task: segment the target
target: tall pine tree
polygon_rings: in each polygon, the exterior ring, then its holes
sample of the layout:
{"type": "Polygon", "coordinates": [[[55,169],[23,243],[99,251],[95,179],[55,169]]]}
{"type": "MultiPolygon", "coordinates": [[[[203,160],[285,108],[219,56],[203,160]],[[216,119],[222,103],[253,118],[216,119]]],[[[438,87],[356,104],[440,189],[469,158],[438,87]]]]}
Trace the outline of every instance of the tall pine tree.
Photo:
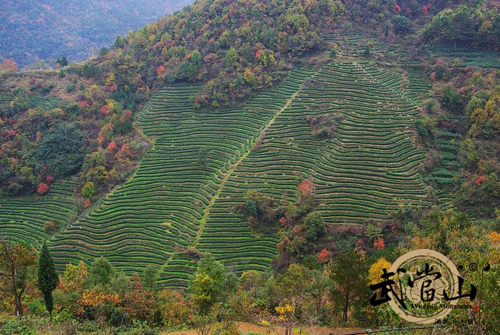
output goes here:
{"type": "Polygon", "coordinates": [[[53,309],[53,300],[52,291],[58,286],[59,278],[55,268],[53,259],[50,254],[47,246],[45,242],[40,252],[38,268],[38,287],[43,294],[46,307],[47,311],[51,314],[53,309]]]}

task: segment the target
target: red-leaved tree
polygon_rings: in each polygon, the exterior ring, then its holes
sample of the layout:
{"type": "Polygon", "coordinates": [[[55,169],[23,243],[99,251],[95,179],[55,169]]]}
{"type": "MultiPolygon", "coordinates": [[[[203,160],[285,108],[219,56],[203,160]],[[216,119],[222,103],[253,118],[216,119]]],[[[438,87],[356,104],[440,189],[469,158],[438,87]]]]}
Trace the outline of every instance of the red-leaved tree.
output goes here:
{"type": "Polygon", "coordinates": [[[326,249],[321,250],[318,255],[318,261],[323,264],[326,263],[328,263],[333,257],[333,253],[325,248],[326,249]]]}
{"type": "Polygon", "coordinates": [[[304,179],[301,183],[298,189],[300,193],[304,196],[307,196],[313,193],[315,188],[314,183],[310,180],[308,179],[304,179]]]}
{"type": "Polygon", "coordinates": [[[375,240],[373,244],[376,249],[380,250],[384,250],[385,248],[385,243],[383,238],[377,238],[379,239],[375,240]]]}
{"type": "Polygon", "coordinates": [[[40,183],[37,189],[37,192],[41,195],[43,195],[49,192],[49,188],[47,184],[43,183],[40,183]]]}

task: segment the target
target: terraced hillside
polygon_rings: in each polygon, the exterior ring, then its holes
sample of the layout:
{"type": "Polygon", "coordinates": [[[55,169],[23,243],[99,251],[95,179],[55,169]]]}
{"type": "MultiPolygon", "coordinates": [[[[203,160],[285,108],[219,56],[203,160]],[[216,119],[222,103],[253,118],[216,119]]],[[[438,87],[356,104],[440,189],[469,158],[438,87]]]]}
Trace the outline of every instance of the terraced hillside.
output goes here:
{"type": "Polygon", "coordinates": [[[275,242],[272,238],[255,236],[249,231],[245,219],[231,212],[232,206],[240,201],[247,190],[258,189],[275,197],[287,194],[292,197],[301,178],[312,177],[322,201],[321,210],[327,222],[359,224],[370,218],[384,219],[403,201],[421,205],[425,200],[425,189],[417,169],[424,155],[412,145],[412,117],[418,111],[413,102],[402,94],[404,81],[402,77],[378,71],[373,64],[340,63],[326,66],[316,73],[306,70],[295,70],[280,88],[259,94],[240,108],[214,112],[192,110],[189,100],[200,88],[183,86],[169,87],[159,92],[143,110],[138,119],[146,134],[156,138],[154,148],[147,153],[134,177],[124,185],[99,203],[83,218],[55,239],[52,245],[60,265],[76,259],[105,255],[114,263],[126,271],[136,271],[151,263],[163,266],[163,282],[172,286],[184,286],[194,267],[192,256],[198,252],[211,252],[236,272],[252,269],[265,270],[275,253],[275,242]],[[344,113],[347,117],[339,126],[334,141],[314,140],[304,116],[320,113],[320,106],[330,112],[344,113]],[[259,149],[252,150],[259,138],[264,138],[259,149]]]}
{"type": "Polygon", "coordinates": [[[477,50],[469,46],[462,46],[456,47],[452,48],[439,47],[431,48],[431,51],[440,56],[449,58],[450,59],[460,59],[460,65],[465,67],[468,66],[476,66],[486,68],[500,68],[500,55],[498,51],[493,51],[477,50]]]}
{"type": "MultiPolygon", "coordinates": [[[[440,154],[440,166],[431,170],[425,181],[429,184],[433,186],[436,191],[436,196],[440,205],[444,209],[448,209],[453,207],[453,202],[456,193],[463,181],[459,172],[462,167],[461,163],[458,157],[460,148],[463,138],[459,133],[438,126],[438,130],[436,134],[436,146],[440,154]]],[[[462,123],[465,121],[462,117],[449,116],[442,117],[441,121],[450,121],[455,120],[462,123]]]]}
{"type": "MultiPolygon", "coordinates": [[[[416,74],[403,74],[379,70],[373,63],[346,61],[326,65],[317,71],[302,69],[294,70],[280,87],[258,94],[240,107],[219,111],[194,110],[190,98],[201,89],[195,86],[170,86],[159,91],[138,115],[138,121],[146,134],[154,139],[154,146],[145,155],[138,170],[130,180],[90,208],[81,218],[52,239],[50,245],[59,266],[82,259],[90,263],[94,257],[104,255],[121,270],[128,272],[141,271],[148,263],[162,266],[162,284],[174,287],[185,287],[200,252],[210,252],[236,273],[251,269],[267,270],[274,255],[276,242],[272,237],[255,235],[249,230],[245,218],[232,212],[232,207],[241,201],[247,191],[257,189],[278,199],[284,195],[293,200],[298,184],[305,178],[312,178],[321,201],[319,209],[327,222],[335,224],[361,224],[370,219],[384,220],[403,203],[421,205],[427,203],[425,187],[417,170],[424,156],[414,145],[413,118],[417,112],[418,92],[423,89],[416,74]],[[325,140],[313,137],[306,116],[341,112],[345,117],[337,127],[334,138],[325,140]]],[[[46,238],[39,230],[22,235],[23,220],[11,223],[11,233],[34,240],[46,238]]],[[[2,228],[15,213],[11,210],[0,213],[2,228]]],[[[62,199],[69,194],[58,187],[52,187],[62,199]]],[[[28,221],[36,213],[24,213],[28,221]]]]}
{"type": "MultiPolygon", "coordinates": [[[[184,267],[189,265],[181,261],[185,250],[197,244],[214,202],[218,199],[227,177],[231,175],[233,170],[246,156],[261,132],[286,105],[310,72],[302,70],[293,72],[280,88],[263,93],[248,102],[244,108],[213,112],[193,111],[189,99],[199,88],[184,86],[166,88],[154,97],[139,116],[139,121],[147,135],[157,137],[153,149],[147,152],[137,172],[131,180],[97,204],[87,215],[67,230],[52,243],[53,249],[58,256],[57,262],[61,265],[77,258],[105,255],[115,264],[127,271],[138,271],[147,264],[178,264],[179,270],[171,269],[174,273],[185,274],[184,267]],[[206,165],[199,162],[200,151],[206,151],[206,165]]],[[[240,220],[241,229],[232,238],[245,240],[247,256],[253,250],[266,250],[258,255],[247,257],[248,265],[240,269],[267,267],[274,254],[274,241],[269,237],[255,238],[240,220]]],[[[168,280],[176,282],[175,276],[168,276],[168,280]]],[[[180,276],[177,281],[181,282],[185,277],[180,276]]]]}
{"type": "Polygon", "coordinates": [[[20,198],[0,198],[0,231],[2,236],[8,236],[22,239],[32,242],[36,247],[42,241],[49,237],[44,230],[43,226],[48,221],[56,221],[63,225],[68,225],[75,216],[75,211],[73,197],[74,184],[70,179],[65,181],[57,182],[52,185],[50,193],[46,196],[42,197],[37,196],[20,198]]]}

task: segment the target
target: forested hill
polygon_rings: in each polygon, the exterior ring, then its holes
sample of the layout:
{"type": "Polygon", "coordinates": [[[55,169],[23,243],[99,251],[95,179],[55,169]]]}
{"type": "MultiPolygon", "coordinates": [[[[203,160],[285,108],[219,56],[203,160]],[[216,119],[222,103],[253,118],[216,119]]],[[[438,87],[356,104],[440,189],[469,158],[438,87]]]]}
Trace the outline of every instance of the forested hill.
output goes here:
{"type": "MultiPolygon", "coordinates": [[[[203,91],[192,98],[196,106],[210,106],[215,108],[232,105],[258,90],[275,85],[285,73],[307,57],[308,53],[315,52],[322,48],[322,40],[326,32],[340,30],[365,29],[385,40],[396,40],[410,36],[417,36],[422,39],[418,32],[444,9],[468,3],[461,0],[378,0],[374,1],[360,0],[290,0],[274,1],[252,0],[198,0],[188,9],[163,18],[116,40],[110,53],[102,53],[98,61],[101,79],[116,78],[118,88],[127,86],[144,92],[173,82],[203,82],[203,91]]],[[[451,8],[440,16],[456,23],[445,29],[435,22],[427,28],[425,38],[430,43],[449,42],[449,36],[458,35],[452,40],[464,43],[480,44],[488,49],[496,40],[498,22],[496,18],[497,8],[490,10],[487,1],[479,1],[468,15],[461,9],[454,12],[451,8]],[[464,29],[469,30],[469,34],[456,34],[464,29]],[[475,43],[485,38],[489,43],[475,43]]],[[[417,40],[406,39],[405,44],[413,43],[417,40]]]]}
{"type": "Polygon", "coordinates": [[[75,60],[81,61],[95,53],[102,47],[107,47],[112,44],[117,35],[126,33],[130,30],[134,30],[167,14],[176,11],[193,2],[192,0],[123,0],[119,1],[101,0],[78,0],[66,1],[46,0],[42,1],[28,0],[4,0],[0,13],[0,60],[12,58],[21,66],[37,63],[41,60],[50,62],[59,57],[66,56],[70,61],[75,60]]]}

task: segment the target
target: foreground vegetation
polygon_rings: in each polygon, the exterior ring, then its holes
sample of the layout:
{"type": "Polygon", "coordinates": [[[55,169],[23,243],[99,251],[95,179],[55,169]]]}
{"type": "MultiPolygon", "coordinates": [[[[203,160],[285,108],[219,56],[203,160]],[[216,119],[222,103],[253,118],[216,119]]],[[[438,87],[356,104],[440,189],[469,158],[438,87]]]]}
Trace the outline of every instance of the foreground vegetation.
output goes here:
{"type": "MultiPolygon", "coordinates": [[[[118,270],[103,257],[95,259],[90,266],[80,263],[67,265],[58,277],[47,249],[43,247],[39,258],[32,246],[23,242],[2,242],[0,250],[0,274],[4,279],[1,286],[4,312],[14,312],[19,315],[19,320],[3,321],[0,326],[2,334],[34,333],[57,329],[66,334],[77,332],[90,333],[99,331],[140,334],[195,327],[199,333],[237,334],[233,321],[244,321],[258,323],[269,328],[283,330],[314,325],[332,327],[361,325],[365,327],[411,327],[395,317],[387,306],[372,307],[368,302],[373,293],[368,288],[369,284],[379,282],[383,268],[388,268],[394,260],[407,251],[420,248],[429,248],[445,253],[456,264],[467,264],[474,262],[482,266],[490,263],[491,271],[465,272],[465,288],[470,282],[478,286],[479,296],[475,301],[461,300],[461,305],[469,305],[471,309],[454,310],[441,332],[460,334],[490,334],[497,325],[498,305],[494,294],[498,291],[499,217],[491,230],[481,225],[473,224],[465,215],[450,211],[405,212],[395,218],[402,225],[380,233],[385,237],[395,236],[399,242],[396,248],[388,250],[379,245],[376,236],[369,236],[376,249],[361,244],[353,251],[324,250],[316,255],[310,253],[300,263],[292,263],[281,272],[245,271],[239,277],[208,254],[204,254],[197,264],[195,274],[191,276],[186,290],[163,289],[159,284],[159,267],[149,266],[140,274],[126,275],[118,270]],[[15,278],[9,275],[13,263],[17,274],[15,278]],[[478,305],[482,314],[472,312],[472,307],[478,305]],[[409,231],[412,237],[406,237],[409,231]]],[[[315,226],[307,218],[304,222],[306,230],[315,226]]]]}

